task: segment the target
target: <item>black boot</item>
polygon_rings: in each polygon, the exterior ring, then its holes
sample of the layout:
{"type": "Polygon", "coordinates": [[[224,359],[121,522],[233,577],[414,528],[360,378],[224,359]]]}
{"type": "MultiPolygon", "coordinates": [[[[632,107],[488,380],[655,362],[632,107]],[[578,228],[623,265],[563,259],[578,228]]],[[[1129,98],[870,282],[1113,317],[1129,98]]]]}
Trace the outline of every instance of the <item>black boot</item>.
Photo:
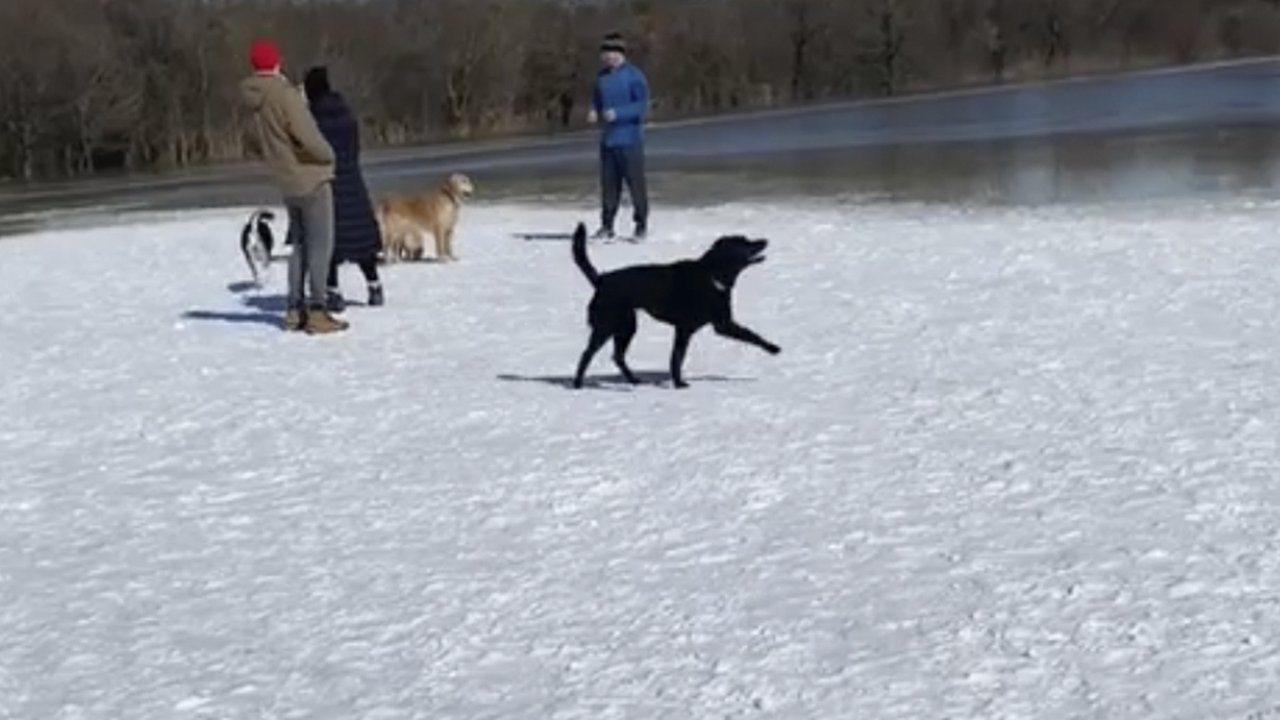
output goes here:
{"type": "Polygon", "coordinates": [[[336,314],[344,312],[346,308],[345,300],[339,290],[335,288],[329,288],[327,293],[325,307],[328,312],[336,314]]]}
{"type": "Polygon", "coordinates": [[[384,292],[381,283],[372,283],[368,285],[368,306],[373,307],[380,307],[384,305],[385,301],[384,292]]]}

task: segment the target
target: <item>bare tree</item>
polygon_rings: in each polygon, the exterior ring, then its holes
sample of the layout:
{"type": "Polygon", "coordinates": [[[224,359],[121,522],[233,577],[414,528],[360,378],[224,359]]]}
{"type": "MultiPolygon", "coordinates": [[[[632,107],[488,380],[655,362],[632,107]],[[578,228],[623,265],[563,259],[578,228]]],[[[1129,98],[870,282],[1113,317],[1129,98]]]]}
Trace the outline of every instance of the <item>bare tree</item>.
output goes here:
{"type": "Polygon", "coordinates": [[[276,0],[2,0],[0,4],[0,176],[31,178],[121,169],[183,167],[202,162],[239,160],[249,151],[236,83],[246,71],[243,52],[250,38],[269,33],[281,43],[289,76],[297,79],[309,64],[325,64],[354,107],[371,144],[389,145],[569,127],[581,122],[600,36],[608,30],[622,31],[650,76],[655,114],[671,116],[842,97],[896,94],[951,85],[1276,51],[1280,32],[1280,0],[698,0],[363,0],[359,2],[276,0]]]}

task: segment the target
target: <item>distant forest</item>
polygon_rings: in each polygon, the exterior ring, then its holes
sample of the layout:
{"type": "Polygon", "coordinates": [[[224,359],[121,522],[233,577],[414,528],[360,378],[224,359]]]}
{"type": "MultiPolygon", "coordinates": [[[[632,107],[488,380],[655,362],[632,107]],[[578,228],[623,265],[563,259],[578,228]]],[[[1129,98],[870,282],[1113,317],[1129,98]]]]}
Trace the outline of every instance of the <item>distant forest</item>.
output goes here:
{"type": "Polygon", "coordinates": [[[172,169],[244,157],[244,127],[236,83],[247,73],[246,47],[253,36],[273,36],[284,51],[286,73],[297,81],[310,64],[329,64],[335,84],[359,113],[368,145],[393,146],[498,134],[548,131],[582,125],[599,39],[607,30],[623,31],[652,84],[654,116],[673,117],[853,98],[881,97],[929,89],[1060,76],[1275,52],[1280,41],[1280,0],[600,0],[594,3],[559,0],[0,0],[0,177],[28,179],[87,174],[103,170],[172,169]]]}

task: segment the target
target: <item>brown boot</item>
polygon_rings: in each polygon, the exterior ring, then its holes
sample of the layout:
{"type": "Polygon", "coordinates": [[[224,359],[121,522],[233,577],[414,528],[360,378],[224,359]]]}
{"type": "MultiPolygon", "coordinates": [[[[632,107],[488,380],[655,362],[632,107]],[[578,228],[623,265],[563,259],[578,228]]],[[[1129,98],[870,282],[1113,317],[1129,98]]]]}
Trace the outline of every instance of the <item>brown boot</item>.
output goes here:
{"type": "Polygon", "coordinates": [[[350,324],[336,318],[323,308],[313,308],[308,310],[305,326],[306,333],[314,335],[336,333],[347,330],[350,324]]]}
{"type": "Polygon", "coordinates": [[[287,308],[284,318],[283,325],[284,330],[290,332],[294,332],[303,330],[306,323],[306,314],[302,309],[298,308],[287,308]]]}

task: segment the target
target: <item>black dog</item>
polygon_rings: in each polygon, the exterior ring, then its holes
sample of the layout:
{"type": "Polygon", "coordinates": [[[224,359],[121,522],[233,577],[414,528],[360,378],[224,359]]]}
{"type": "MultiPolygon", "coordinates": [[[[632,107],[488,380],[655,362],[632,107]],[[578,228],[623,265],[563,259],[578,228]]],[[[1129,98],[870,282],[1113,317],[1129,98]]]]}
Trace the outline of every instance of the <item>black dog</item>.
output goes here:
{"type": "Polygon", "coordinates": [[[676,388],[688,387],[682,378],[682,367],[691,337],[704,326],[710,323],[718,334],[757,346],[772,354],[780,353],[780,348],[734,322],[730,294],[738,275],[749,266],[763,261],[767,240],[750,240],[741,236],[720,237],[700,259],[679,261],[673,264],[633,266],[601,274],[591,265],[586,249],[587,232],[584,225],[579,224],[573,238],[572,248],[574,261],[596,290],[588,308],[588,321],[592,331],[588,345],[580,358],[573,386],[581,389],[585,373],[595,355],[611,337],[614,341],[614,362],[628,383],[638,384],[638,380],[626,364],[625,355],[637,329],[636,310],[643,310],[656,319],[675,327],[675,337],[670,363],[671,380],[676,388]]]}

